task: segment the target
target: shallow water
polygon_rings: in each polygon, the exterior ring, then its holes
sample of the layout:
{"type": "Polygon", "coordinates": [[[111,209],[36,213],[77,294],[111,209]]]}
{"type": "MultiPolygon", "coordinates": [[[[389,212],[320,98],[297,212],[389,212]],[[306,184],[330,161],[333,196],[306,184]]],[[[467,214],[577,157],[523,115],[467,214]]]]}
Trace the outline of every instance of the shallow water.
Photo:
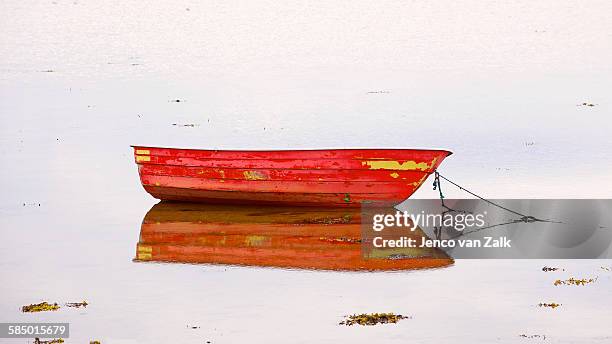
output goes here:
{"type": "MultiPolygon", "coordinates": [[[[140,187],[129,144],[213,148],[399,147],[444,148],[455,152],[441,166],[442,173],[484,195],[493,198],[609,198],[612,192],[610,118],[612,5],[607,1],[576,2],[410,2],[280,5],[274,2],[242,4],[175,2],[147,4],[127,1],[110,5],[61,0],[50,2],[6,1],[0,3],[0,253],[0,321],[70,321],[72,343],[100,339],[103,343],[182,342],[210,340],[214,343],[273,342],[532,342],[518,335],[545,334],[549,342],[611,342],[610,272],[599,269],[611,261],[457,261],[453,266],[437,270],[387,273],[349,273],[177,264],[142,264],[132,262],[143,216],[155,202],[140,187]],[[365,328],[337,326],[345,313],[390,311],[414,317],[398,324],[365,328]],[[20,306],[40,301],[76,302],[85,299],[92,304],[84,310],[65,309],[49,314],[21,314],[20,306]],[[582,287],[554,287],[551,282],[559,276],[589,277],[600,275],[597,283],[582,287]],[[564,305],[552,311],[534,306],[550,300],[564,305]],[[543,265],[565,267],[565,272],[543,273],[543,265]],[[594,103],[594,107],[576,106],[584,102],[594,103]]],[[[428,181],[414,197],[437,198],[428,181]]],[[[457,189],[445,188],[448,197],[464,197],[457,189]]]]}

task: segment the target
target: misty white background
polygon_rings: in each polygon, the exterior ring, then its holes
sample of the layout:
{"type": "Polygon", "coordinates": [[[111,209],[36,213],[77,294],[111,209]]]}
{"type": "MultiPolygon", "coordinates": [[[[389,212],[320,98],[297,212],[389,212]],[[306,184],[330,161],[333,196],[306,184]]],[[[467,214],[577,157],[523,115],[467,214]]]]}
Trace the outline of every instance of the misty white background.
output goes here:
{"type": "MultiPolygon", "coordinates": [[[[579,289],[553,287],[551,279],[562,277],[591,277],[600,271],[601,262],[525,262],[461,261],[449,269],[392,274],[340,274],[261,269],[132,264],[142,217],[155,201],[141,188],[129,144],[222,149],[360,147],[444,148],[455,153],[441,164],[440,172],[485,196],[496,198],[609,198],[612,190],[611,127],[612,91],[612,2],[603,1],[327,1],[285,4],[277,1],[6,1],[0,2],[0,196],[0,321],[70,320],[75,343],[98,338],[111,343],[188,341],[239,342],[426,342],[518,342],[520,334],[546,334],[552,342],[602,342],[610,341],[610,275],[601,275],[597,284],[579,289]],[[389,311],[415,316],[391,327],[345,328],[336,325],[346,313],[389,311]],[[92,303],[88,310],[31,316],[18,312],[21,305],[46,300],[79,302],[83,298],[92,303]],[[569,270],[561,275],[541,275],[542,264],[561,264],[569,270]],[[552,311],[537,309],[537,302],[563,302],[565,308],[552,311]],[[186,324],[200,325],[200,331],[188,331],[186,324]]],[[[414,197],[437,197],[429,180],[414,197]]],[[[447,197],[466,196],[447,186],[447,197]]]]}

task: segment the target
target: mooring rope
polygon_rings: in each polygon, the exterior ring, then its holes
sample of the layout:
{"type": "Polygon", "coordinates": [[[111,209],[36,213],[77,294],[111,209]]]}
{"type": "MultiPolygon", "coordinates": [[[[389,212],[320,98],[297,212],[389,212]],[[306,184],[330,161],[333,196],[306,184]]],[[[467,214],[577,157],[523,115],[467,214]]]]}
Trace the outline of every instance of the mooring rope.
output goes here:
{"type": "Polygon", "coordinates": [[[479,199],[488,203],[489,204],[504,210],[519,216],[521,216],[520,220],[516,220],[511,223],[524,222],[528,223],[533,222],[553,222],[555,221],[545,220],[539,219],[533,216],[527,215],[521,213],[503,206],[499,204],[489,200],[477,194],[454,182],[442,175],[436,170],[435,172],[435,177],[433,185],[433,189],[439,191],[442,206],[446,209],[450,211],[458,211],[445,205],[444,200],[444,196],[442,192],[441,186],[440,179],[441,178],[462,190],[479,199]]]}

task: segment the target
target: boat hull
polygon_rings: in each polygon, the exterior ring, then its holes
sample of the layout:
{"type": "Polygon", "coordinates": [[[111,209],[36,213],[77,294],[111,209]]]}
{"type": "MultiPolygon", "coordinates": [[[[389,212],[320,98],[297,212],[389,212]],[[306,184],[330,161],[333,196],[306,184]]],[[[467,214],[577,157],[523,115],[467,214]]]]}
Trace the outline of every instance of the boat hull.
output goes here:
{"type": "Polygon", "coordinates": [[[372,149],[308,150],[276,151],[222,151],[162,148],[134,146],[134,154],[142,185],[153,197],[164,200],[212,203],[297,205],[304,206],[358,206],[365,204],[384,206],[397,204],[412,195],[450,152],[442,150],[372,149]]]}

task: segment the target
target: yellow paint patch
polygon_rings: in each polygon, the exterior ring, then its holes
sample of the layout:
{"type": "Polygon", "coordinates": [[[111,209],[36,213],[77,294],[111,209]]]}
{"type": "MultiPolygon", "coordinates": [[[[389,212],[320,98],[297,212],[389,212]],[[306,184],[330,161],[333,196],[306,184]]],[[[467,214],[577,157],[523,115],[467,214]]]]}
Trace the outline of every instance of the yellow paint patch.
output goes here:
{"type": "Polygon", "coordinates": [[[152,246],[140,245],[138,247],[138,252],[146,252],[151,253],[152,251],[152,246]]]}
{"type": "Polygon", "coordinates": [[[415,187],[415,188],[420,186],[425,180],[428,176],[428,174],[425,174],[420,180],[416,182],[411,183],[409,184],[415,187]]]}
{"type": "Polygon", "coordinates": [[[394,172],[389,175],[393,178],[398,178],[399,176],[400,175],[396,172],[394,172]]]}
{"type": "Polygon", "coordinates": [[[137,259],[140,260],[150,260],[152,257],[152,247],[150,246],[142,245],[138,245],[137,250],[137,259]]]}
{"type": "Polygon", "coordinates": [[[149,162],[150,160],[150,156],[141,156],[137,155],[136,158],[136,162],[149,162]]]}
{"type": "Polygon", "coordinates": [[[245,239],[245,244],[247,244],[249,246],[262,246],[266,243],[267,237],[263,236],[251,235],[252,236],[247,236],[245,239]]]}
{"type": "Polygon", "coordinates": [[[243,171],[244,178],[247,180],[266,180],[267,178],[267,176],[257,171],[245,171],[244,173],[243,171]]]}
{"type": "Polygon", "coordinates": [[[366,166],[373,170],[385,169],[383,170],[415,170],[426,171],[430,169],[435,163],[436,159],[434,159],[430,165],[425,162],[418,163],[414,161],[405,161],[403,162],[391,160],[379,161],[375,160],[371,160],[363,161],[361,165],[366,166]]]}
{"type": "Polygon", "coordinates": [[[152,254],[150,253],[140,253],[140,251],[137,255],[137,259],[140,260],[151,260],[152,258],[152,254]]]}
{"type": "Polygon", "coordinates": [[[135,154],[140,155],[150,155],[150,150],[143,150],[137,149],[135,154]]]}

